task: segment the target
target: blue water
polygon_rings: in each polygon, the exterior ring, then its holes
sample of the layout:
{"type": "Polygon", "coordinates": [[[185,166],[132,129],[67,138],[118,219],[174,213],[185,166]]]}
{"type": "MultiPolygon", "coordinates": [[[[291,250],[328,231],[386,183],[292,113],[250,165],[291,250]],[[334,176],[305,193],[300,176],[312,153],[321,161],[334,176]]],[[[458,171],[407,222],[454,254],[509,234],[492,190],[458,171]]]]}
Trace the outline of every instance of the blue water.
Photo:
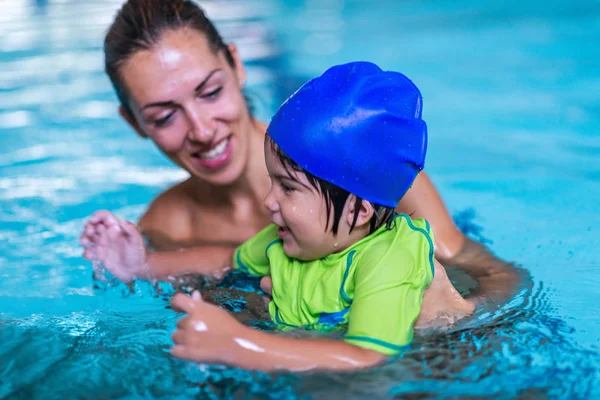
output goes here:
{"type": "Polygon", "coordinates": [[[168,297],[140,284],[132,294],[123,285],[94,287],[90,264],[81,258],[77,239],[85,218],[98,208],[110,209],[122,217],[137,220],[151,199],[168,186],[185,177],[148,142],[140,139],[117,117],[115,96],[103,70],[101,39],[121,0],[4,0],[0,2],[0,398],[246,398],[434,398],[472,396],[499,398],[594,398],[600,396],[600,297],[598,272],[600,251],[600,54],[596,48],[600,34],[600,4],[595,1],[498,1],[494,2],[317,0],[295,1],[258,0],[202,2],[227,38],[236,42],[248,67],[250,92],[259,119],[267,120],[279,102],[306,80],[333,64],[362,58],[408,74],[422,90],[431,143],[426,166],[460,226],[503,257],[521,263],[532,275],[533,289],[493,315],[480,315],[466,327],[419,337],[410,352],[386,366],[369,371],[347,374],[317,373],[305,375],[252,373],[228,368],[195,366],[169,357],[170,335],[177,318],[168,307],[168,297]]]}

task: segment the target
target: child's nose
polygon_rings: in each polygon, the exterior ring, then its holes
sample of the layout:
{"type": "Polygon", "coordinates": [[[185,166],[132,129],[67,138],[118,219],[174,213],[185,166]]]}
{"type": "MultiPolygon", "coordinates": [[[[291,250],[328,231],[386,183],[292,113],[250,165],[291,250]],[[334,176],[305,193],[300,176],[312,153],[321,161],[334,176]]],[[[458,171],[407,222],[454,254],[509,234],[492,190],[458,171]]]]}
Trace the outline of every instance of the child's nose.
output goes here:
{"type": "Polygon", "coordinates": [[[271,190],[267,196],[264,201],[264,206],[269,212],[274,213],[278,211],[279,207],[278,203],[273,194],[273,190],[271,190]]]}

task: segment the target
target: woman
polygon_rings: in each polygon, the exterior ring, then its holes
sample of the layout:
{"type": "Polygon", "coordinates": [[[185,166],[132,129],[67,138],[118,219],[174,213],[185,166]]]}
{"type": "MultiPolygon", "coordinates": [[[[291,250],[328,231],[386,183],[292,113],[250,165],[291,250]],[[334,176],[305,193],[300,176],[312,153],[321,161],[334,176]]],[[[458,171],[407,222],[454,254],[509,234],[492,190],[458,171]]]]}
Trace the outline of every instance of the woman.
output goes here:
{"type": "MultiPolygon", "coordinates": [[[[120,101],[120,114],[141,137],[150,138],[167,157],[190,174],[190,178],[172,187],[156,198],[139,222],[139,228],[157,252],[147,252],[139,263],[153,270],[145,276],[141,270],[136,277],[160,279],[188,273],[203,272],[207,265],[222,265],[224,272],[230,264],[234,248],[269,224],[268,214],[262,204],[271,186],[265,165],[263,145],[266,125],[252,117],[243,95],[246,73],[234,44],[226,45],[212,24],[197,5],[188,0],[155,1],[151,0],[129,0],[121,9],[107,34],[104,45],[106,69],[120,101]],[[177,262],[165,263],[162,255],[185,246],[187,251],[177,251],[177,262]]],[[[516,271],[496,258],[480,245],[469,240],[456,228],[436,190],[425,173],[421,173],[398,207],[398,212],[426,218],[432,226],[436,243],[436,257],[445,264],[461,268],[478,280],[480,291],[497,294],[499,299],[509,297],[517,282],[516,271]]],[[[87,222],[81,241],[87,243],[94,240],[94,232],[115,223],[116,218],[107,212],[98,212],[87,222]]],[[[123,240],[143,245],[137,229],[127,229],[121,232],[123,240]]],[[[451,287],[444,270],[437,271],[433,286],[439,281],[451,287]]],[[[453,286],[443,297],[451,302],[453,286]]],[[[439,303],[441,298],[430,296],[432,303],[439,303]]],[[[86,251],[83,255],[90,260],[94,256],[86,251]]],[[[427,295],[423,304],[429,303],[427,295]]]]}

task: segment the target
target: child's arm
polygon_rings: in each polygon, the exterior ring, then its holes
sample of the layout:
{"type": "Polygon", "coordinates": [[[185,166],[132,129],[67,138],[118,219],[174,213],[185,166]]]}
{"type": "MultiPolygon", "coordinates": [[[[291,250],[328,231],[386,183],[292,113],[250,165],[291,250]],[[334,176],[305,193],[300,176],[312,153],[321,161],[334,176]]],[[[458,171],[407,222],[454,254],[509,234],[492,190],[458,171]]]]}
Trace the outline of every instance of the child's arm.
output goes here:
{"type": "Polygon", "coordinates": [[[423,263],[418,263],[403,249],[395,249],[382,253],[376,251],[374,255],[355,261],[361,263],[351,279],[356,282],[352,293],[343,292],[342,297],[351,297],[349,312],[349,327],[343,341],[287,338],[264,333],[241,325],[225,311],[203,301],[198,292],[191,297],[181,294],[175,295],[171,303],[175,310],[186,312],[188,316],[179,321],[172,340],[176,343],[171,352],[176,357],[198,362],[221,363],[251,369],[269,370],[280,369],[299,371],[318,369],[341,370],[366,368],[381,362],[388,356],[398,354],[412,341],[413,325],[419,314],[424,290],[432,278],[431,265],[423,263]]]}
{"type": "Polygon", "coordinates": [[[224,310],[203,301],[198,291],[194,292],[191,297],[181,293],[174,295],[171,304],[176,311],[184,312],[188,314],[178,322],[177,329],[172,335],[175,345],[170,352],[176,357],[196,362],[219,363],[249,369],[268,371],[281,369],[294,371],[321,370],[345,370],[365,368],[378,364],[386,358],[384,354],[340,341],[321,339],[301,339],[278,336],[249,328],[241,324],[224,310]]]}
{"type": "MultiPolygon", "coordinates": [[[[84,257],[89,260],[101,262],[111,273],[124,282],[129,282],[136,279],[151,280],[165,280],[169,278],[190,273],[221,278],[231,269],[240,264],[233,260],[235,248],[230,248],[215,246],[208,246],[161,252],[153,252],[146,249],[142,235],[134,224],[117,218],[111,213],[107,211],[101,211],[94,214],[86,225],[80,239],[81,243],[84,247],[84,257]]],[[[265,248],[274,233],[266,229],[254,238],[242,245],[239,249],[245,249],[244,253],[255,268],[248,272],[260,275],[260,271],[268,269],[268,260],[263,256],[265,248]],[[258,251],[250,251],[261,246],[258,251]],[[261,267],[265,264],[267,268],[261,267]]]]}
{"type": "Polygon", "coordinates": [[[348,318],[349,322],[348,330],[344,338],[346,342],[389,355],[394,355],[404,350],[412,341],[415,323],[421,311],[425,289],[429,286],[433,278],[433,259],[428,255],[430,247],[427,242],[420,242],[422,251],[412,252],[401,246],[384,246],[371,248],[369,252],[359,257],[354,277],[355,286],[348,318]]]}

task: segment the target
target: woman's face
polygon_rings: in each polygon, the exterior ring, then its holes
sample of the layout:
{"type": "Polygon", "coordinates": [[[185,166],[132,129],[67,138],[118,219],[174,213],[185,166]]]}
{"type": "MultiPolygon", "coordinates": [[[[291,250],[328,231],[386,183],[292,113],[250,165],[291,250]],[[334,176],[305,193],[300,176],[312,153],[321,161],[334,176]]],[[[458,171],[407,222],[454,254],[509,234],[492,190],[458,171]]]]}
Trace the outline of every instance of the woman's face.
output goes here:
{"type": "Polygon", "coordinates": [[[216,185],[226,185],[235,181],[244,171],[248,157],[248,144],[252,123],[241,91],[245,77],[245,72],[234,47],[230,47],[235,61],[235,69],[228,64],[222,50],[216,54],[211,50],[204,35],[191,29],[183,28],[178,30],[165,32],[158,44],[151,49],[136,52],[122,66],[120,73],[129,97],[129,103],[134,117],[133,121],[122,109],[120,114],[143,136],[150,137],[171,160],[194,176],[216,185]]]}

